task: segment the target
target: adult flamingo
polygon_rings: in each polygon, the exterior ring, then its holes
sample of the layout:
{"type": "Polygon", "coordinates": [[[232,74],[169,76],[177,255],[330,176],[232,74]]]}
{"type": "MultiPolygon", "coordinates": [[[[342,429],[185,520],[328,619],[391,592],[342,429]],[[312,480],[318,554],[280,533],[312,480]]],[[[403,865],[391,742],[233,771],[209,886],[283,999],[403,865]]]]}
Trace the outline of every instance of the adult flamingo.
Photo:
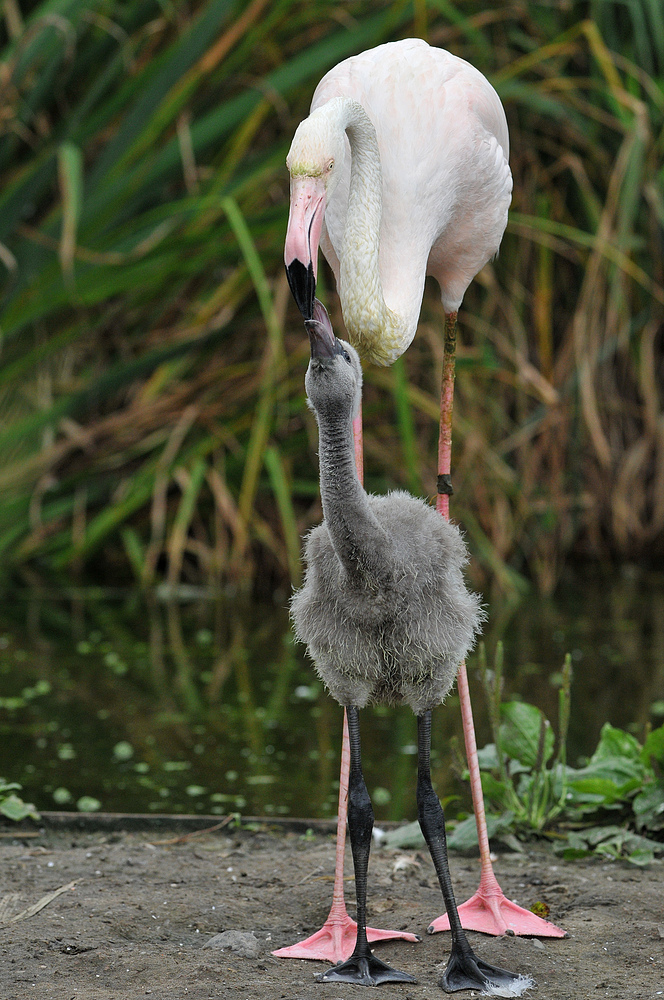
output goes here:
{"type": "MultiPolygon", "coordinates": [[[[348,337],[366,359],[389,365],[407,349],[416,332],[426,275],[433,275],[440,287],[445,319],[438,468],[437,510],[449,517],[451,430],[457,312],[469,283],[498,250],[505,229],[512,188],[507,122],[499,97],[484,76],[464,60],[415,38],[382,45],[340,63],[322,79],[313,96],[310,115],[297,129],[286,161],[291,177],[290,211],[284,256],[290,287],[305,320],[313,316],[319,244],[335,275],[348,337]]],[[[488,933],[563,936],[565,932],[505,899],[491,867],[466,670],[462,663],[458,678],[463,724],[480,849],[481,873],[479,891],[458,909],[463,927],[488,933]]],[[[275,953],[285,957],[322,957],[345,961],[355,940],[355,925],[339,907],[345,823],[346,761],[348,757],[345,727],[340,785],[335,896],[329,920],[313,938],[275,953]]],[[[430,925],[430,932],[449,928],[445,914],[430,925]]],[[[361,452],[361,421],[356,419],[357,453],[361,452]]]]}

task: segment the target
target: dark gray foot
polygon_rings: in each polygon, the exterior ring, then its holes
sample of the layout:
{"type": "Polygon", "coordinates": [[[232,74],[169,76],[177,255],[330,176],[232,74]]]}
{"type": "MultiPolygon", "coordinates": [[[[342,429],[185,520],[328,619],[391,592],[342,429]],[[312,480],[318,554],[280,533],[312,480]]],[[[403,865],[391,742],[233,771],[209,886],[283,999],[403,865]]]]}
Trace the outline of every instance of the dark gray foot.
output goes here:
{"type": "Polygon", "coordinates": [[[474,989],[494,996],[511,997],[518,997],[527,989],[535,985],[534,981],[529,977],[512,973],[485,963],[470,950],[470,954],[452,953],[445,972],[439,984],[445,992],[451,993],[463,990],[474,989]]]}
{"type": "Polygon", "coordinates": [[[392,968],[371,954],[367,956],[352,956],[345,962],[330,969],[325,973],[316,977],[319,982],[344,982],[370,986],[375,986],[382,983],[393,982],[401,982],[414,983],[418,981],[409,974],[392,968]]]}

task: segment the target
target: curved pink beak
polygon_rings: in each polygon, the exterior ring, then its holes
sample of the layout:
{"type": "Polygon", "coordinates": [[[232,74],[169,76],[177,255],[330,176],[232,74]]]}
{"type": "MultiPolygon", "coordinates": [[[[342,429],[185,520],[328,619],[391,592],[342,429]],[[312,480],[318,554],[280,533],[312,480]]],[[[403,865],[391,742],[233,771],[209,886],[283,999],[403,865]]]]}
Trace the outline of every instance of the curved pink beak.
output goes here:
{"type": "Polygon", "coordinates": [[[290,202],[290,210],[284,250],[284,258],[289,285],[296,302],[305,320],[313,318],[318,250],[325,211],[325,188],[323,178],[304,175],[291,177],[290,202]]]}

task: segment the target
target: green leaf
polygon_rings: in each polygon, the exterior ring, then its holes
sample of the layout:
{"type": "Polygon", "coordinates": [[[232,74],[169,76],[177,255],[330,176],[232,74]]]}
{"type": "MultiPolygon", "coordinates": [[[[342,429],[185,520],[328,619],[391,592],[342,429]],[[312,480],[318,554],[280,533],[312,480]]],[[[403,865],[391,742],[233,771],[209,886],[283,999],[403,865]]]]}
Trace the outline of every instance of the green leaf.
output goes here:
{"type": "Polygon", "coordinates": [[[570,780],[568,787],[570,792],[577,793],[582,796],[586,796],[585,801],[589,801],[589,797],[598,802],[610,804],[620,797],[619,785],[607,778],[592,777],[570,780]]]}
{"type": "Polygon", "coordinates": [[[566,847],[556,849],[566,858],[583,856],[583,851],[592,850],[602,856],[617,859],[623,858],[634,864],[641,865],[648,864],[656,854],[664,853],[664,844],[634,833],[625,827],[612,825],[608,826],[597,826],[569,833],[566,847]]]}
{"type": "Polygon", "coordinates": [[[500,745],[505,754],[530,767],[541,767],[549,760],[553,752],[554,742],[554,735],[549,723],[540,710],[534,706],[523,702],[509,702],[501,706],[500,712],[502,723],[500,729],[500,745]]]}
{"type": "Polygon", "coordinates": [[[24,802],[21,798],[12,793],[0,801],[0,813],[9,819],[15,821],[19,821],[29,817],[36,820],[39,819],[39,814],[33,804],[24,802]]]}
{"type": "Polygon", "coordinates": [[[497,805],[503,805],[507,789],[505,783],[498,780],[486,772],[481,773],[482,788],[485,798],[497,805]]]}
{"type": "Polygon", "coordinates": [[[6,782],[5,778],[0,778],[0,794],[9,791],[20,790],[23,786],[16,782],[6,782]]]}
{"type": "MultiPolygon", "coordinates": [[[[458,823],[452,832],[448,835],[447,840],[448,848],[459,851],[468,851],[477,847],[478,842],[475,818],[471,815],[464,820],[458,823]]],[[[489,815],[487,814],[487,822],[489,815]]]]}
{"type": "Polygon", "coordinates": [[[640,848],[630,852],[627,856],[627,860],[631,863],[640,866],[645,866],[651,863],[654,859],[654,850],[640,848]]]}
{"type": "Polygon", "coordinates": [[[597,762],[608,760],[614,761],[621,758],[634,761],[640,761],[642,748],[636,739],[629,733],[605,723],[602,728],[597,749],[591,758],[590,764],[597,762]]]}
{"type": "Polygon", "coordinates": [[[481,770],[490,770],[497,769],[499,765],[499,761],[496,746],[494,743],[490,743],[477,751],[478,762],[481,770]]]}
{"type": "Polygon", "coordinates": [[[576,786],[580,780],[589,779],[610,781],[618,788],[619,794],[624,796],[647,781],[653,774],[644,764],[642,748],[636,739],[630,734],[614,727],[607,723],[602,729],[597,749],[584,768],[576,769],[568,769],[569,780],[576,786]]]}
{"type": "Polygon", "coordinates": [[[386,846],[392,848],[406,849],[411,848],[419,848],[425,844],[424,838],[418,821],[414,821],[387,832],[384,836],[381,843],[386,846]]]}
{"type": "Polygon", "coordinates": [[[632,806],[636,819],[637,828],[658,831],[664,829],[664,786],[658,782],[653,782],[634,798],[632,806]]]}
{"type": "Polygon", "coordinates": [[[641,756],[642,761],[648,765],[652,758],[664,767],[664,724],[658,728],[650,732],[646,739],[641,756]]]}
{"type": "MultiPolygon", "coordinates": [[[[460,851],[468,851],[478,846],[476,821],[473,814],[458,824],[447,839],[448,847],[460,851]]],[[[499,815],[491,812],[486,812],[486,819],[487,831],[489,838],[511,837],[511,831],[514,818],[512,812],[505,812],[499,815]]]]}

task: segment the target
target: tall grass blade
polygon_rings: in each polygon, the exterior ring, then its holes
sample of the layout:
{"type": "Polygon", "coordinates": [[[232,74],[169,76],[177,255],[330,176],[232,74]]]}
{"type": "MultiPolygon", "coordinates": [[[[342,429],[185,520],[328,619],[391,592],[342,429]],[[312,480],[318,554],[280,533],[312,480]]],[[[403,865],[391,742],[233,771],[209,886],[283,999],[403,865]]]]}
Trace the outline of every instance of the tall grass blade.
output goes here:
{"type": "Polygon", "coordinates": [[[62,199],[62,231],[59,249],[59,256],[65,278],[68,283],[72,283],[78,226],[83,200],[83,163],[81,151],[77,146],[68,142],[61,145],[58,151],[58,173],[62,199]]]}

